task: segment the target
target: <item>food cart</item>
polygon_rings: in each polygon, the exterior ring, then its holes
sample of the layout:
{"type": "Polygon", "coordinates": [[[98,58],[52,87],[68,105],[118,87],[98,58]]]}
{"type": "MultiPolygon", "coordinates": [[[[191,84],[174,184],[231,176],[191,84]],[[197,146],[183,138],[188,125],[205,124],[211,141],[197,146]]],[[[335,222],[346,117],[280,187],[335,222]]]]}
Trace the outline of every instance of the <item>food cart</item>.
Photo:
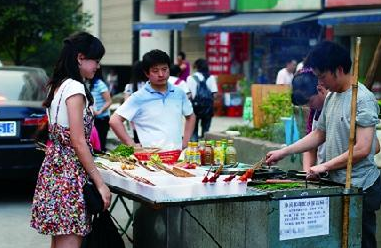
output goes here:
{"type": "MultiPolygon", "coordinates": [[[[230,182],[223,181],[228,175],[221,175],[215,183],[201,183],[209,168],[199,167],[190,171],[195,177],[176,177],[164,171],[151,172],[141,168],[136,168],[128,172],[129,176],[124,176],[114,170],[100,170],[106,183],[112,187],[113,191],[134,201],[133,228],[133,244],[134,248],[149,247],[264,247],[341,247],[343,186],[323,179],[318,182],[306,182],[280,170],[274,171],[262,167],[249,183],[234,179],[230,182]],[[286,181],[290,177],[298,183],[297,187],[284,189],[264,188],[257,187],[270,178],[281,178],[286,181]],[[152,185],[138,180],[146,177],[152,185]]],[[[351,198],[350,208],[349,247],[361,247],[361,225],[362,199],[361,192],[354,187],[349,194],[351,198]]],[[[118,164],[108,163],[108,169],[118,164]]],[[[227,174],[231,172],[227,169],[227,174]]]]}

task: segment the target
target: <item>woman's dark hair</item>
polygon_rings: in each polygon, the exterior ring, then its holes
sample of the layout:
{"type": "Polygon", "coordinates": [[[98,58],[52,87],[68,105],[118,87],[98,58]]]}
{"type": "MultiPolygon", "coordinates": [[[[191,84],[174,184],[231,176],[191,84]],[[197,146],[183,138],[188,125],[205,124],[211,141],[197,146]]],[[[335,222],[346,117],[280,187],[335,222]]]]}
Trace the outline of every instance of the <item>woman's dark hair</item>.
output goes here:
{"type": "Polygon", "coordinates": [[[141,61],[135,61],[132,67],[131,72],[131,77],[129,83],[132,84],[132,91],[135,92],[138,90],[138,83],[141,82],[146,82],[148,79],[143,70],[142,63],[141,61]]]}
{"type": "Polygon", "coordinates": [[[96,82],[99,80],[100,80],[104,81],[102,69],[102,67],[99,67],[96,72],[93,78],[91,79],[90,80],[90,91],[92,91],[94,87],[96,82]]]}
{"type": "Polygon", "coordinates": [[[318,81],[317,77],[313,74],[312,70],[309,71],[300,73],[294,76],[293,80],[292,81],[292,93],[291,97],[292,99],[292,103],[295,105],[304,105],[308,103],[309,99],[313,96],[318,94],[317,85],[318,85],[318,81]]]}
{"type": "MultiPolygon", "coordinates": [[[[70,78],[83,83],[83,79],[80,73],[77,58],[78,54],[80,53],[84,55],[86,59],[93,59],[100,60],[105,53],[105,49],[100,40],[92,35],[86,32],[77,32],[64,39],[63,43],[63,47],[60,54],[58,61],[56,62],[52,77],[47,86],[49,90],[48,96],[46,100],[44,101],[43,106],[50,107],[52,101],[54,97],[54,92],[62,83],[66,78],[70,78]]],[[[87,87],[85,87],[86,97],[90,105],[92,105],[94,101],[92,96],[87,87]]]]}
{"type": "Polygon", "coordinates": [[[204,76],[205,80],[210,76],[208,64],[206,60],[204,59],[197,59],[194,63],[194,68],[204,76]]]}
{"type": "Polygon", "coordinates": [[[305,66],[313,67],[313,69],[317,69],[322,73],[326,71],[330,71],[330,72],[334,73],[338,67],[342,67],[345,74],[349,73],[351,68],[352,64],[349,51],[342,46],[334,42],[330,41],[323,41],[315,46],[308,55],[305,62],[305,66]]]}
{"type": "Polygon", "coordinates": [[[181,52],[178,53],[178,56],[181,57],[182,60],[185,60],[186,58],[186,54],[185,53],[181,51],[181,52]]]}
{"type": "Polygon", "coordinates": [[[149,69],[154,66],[161,64],[167,64],[169,68],[170,66],[170,58],[167,53],[157,49],[153,50],[150,51],[145,54],[144,54],[142,61],[142,67],[144,72],[149,73],[149,69]]]}

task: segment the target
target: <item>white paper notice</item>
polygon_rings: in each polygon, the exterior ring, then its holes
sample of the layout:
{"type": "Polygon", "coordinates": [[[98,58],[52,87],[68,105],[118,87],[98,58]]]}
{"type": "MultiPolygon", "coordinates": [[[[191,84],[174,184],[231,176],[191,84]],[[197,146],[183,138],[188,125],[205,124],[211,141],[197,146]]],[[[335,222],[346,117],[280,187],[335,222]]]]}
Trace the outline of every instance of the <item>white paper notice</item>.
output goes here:
{"type": "Polygon", "coordinates": [[[280,219],[279,228],[280,240],[287,240],[299,238],[316,236],[329,234],[329,197],[320,197],[318,198],[297,199],[289,200],[279,200],[279,207],[280,219]]]}

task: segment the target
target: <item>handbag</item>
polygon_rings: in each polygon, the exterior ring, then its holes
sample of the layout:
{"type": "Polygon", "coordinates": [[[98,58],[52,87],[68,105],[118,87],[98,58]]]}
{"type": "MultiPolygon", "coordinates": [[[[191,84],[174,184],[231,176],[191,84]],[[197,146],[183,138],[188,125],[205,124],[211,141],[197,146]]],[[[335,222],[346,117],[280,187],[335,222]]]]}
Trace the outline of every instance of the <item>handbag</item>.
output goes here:
{"type": "Polygon", "coordinates": [[[89,214],[94,215],[102,212],[103,210],[103,206],[104,206],[102,198],[98,190],[95,186],[91,181],[88,181],[84,186],[83,188],[84,198],[86,204],[86,208],[89,214]]]}
{"type": "Polygon", "coordinates": [[[123,240],[119,233],[117,228],[114,223],[112,219],[113,218],[108,210],[107,210],[93,217],[92,231],[89,234],[85,236],[81,245],[81,248],[126,248],[123,240]]]}

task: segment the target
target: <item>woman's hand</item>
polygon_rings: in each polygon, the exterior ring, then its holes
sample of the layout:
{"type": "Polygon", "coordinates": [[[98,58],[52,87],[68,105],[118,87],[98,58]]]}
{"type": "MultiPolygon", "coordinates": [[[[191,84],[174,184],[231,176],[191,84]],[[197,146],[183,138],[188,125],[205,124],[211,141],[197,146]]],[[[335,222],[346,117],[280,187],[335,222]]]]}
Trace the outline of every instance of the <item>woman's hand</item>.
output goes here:
{"type": "Polygon", "coordinates": [[[101,114],[101,111],[98,111],[94,110],[93,112],[94,116],[97,116],[101,114]]]}
{"type": "Polygon", "coordinates": [[[106,210],[110,207],[111,201],[111,194],[110,190],[107,185],[103,183],[99,188],[97,188],[99,192],[101,195],[103,201],[104,207],[103,211],[104,210],[106,210]]]}

